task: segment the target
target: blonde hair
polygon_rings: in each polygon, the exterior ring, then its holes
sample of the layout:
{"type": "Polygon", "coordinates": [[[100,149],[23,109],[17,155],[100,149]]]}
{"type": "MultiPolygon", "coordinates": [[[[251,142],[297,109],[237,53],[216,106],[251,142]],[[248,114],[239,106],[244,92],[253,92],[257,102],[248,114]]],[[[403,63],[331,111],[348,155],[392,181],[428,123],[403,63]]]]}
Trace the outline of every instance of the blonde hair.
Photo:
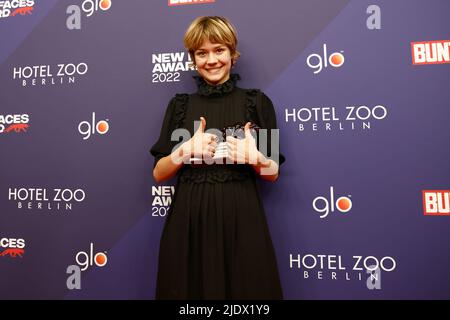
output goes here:
{"type": "Polygon", "coordinates": [[[237,50],[237,33],[233,25],[225,17],[213,16],[202,16],[195,19],[190,25],[186,31],[184,37],[184,45],[188,52],[194,64],[195,62],[194,52],[202,45],[205,40],[208,40],[213,43],[218,43],[225,44],[230,50],[233,65],[241,54],[237,50]]]}

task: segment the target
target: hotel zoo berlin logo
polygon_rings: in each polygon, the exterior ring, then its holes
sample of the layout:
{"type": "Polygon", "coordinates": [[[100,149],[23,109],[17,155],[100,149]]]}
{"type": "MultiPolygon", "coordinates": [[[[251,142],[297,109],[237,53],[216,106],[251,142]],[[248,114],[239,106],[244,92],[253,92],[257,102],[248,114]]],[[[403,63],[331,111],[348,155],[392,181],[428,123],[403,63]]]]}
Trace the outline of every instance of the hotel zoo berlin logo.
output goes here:
{"type": "Polygon", "coordinates": [[[352,131],[361,130],[371,130],[373,124],[385,120],[388,114],[388,109],[384,106],[380,104],[374,106],[358,105],[351,105],[340,108],[333,106],[319,107],[308,107],[304,106],[289,108],[285,108],[285,123],[298,123],[298,132],[302,133],[307,132],[325,132],[329,133],[334,132],[352,131]]]}
{"type": "Polygon", "coordinates": [[[14,81],[19,81],[22,87],[38,86],[59,85],[67,84],[69,85],[74,84],[76,80],[83,76],[85,76],[88,71],[88,65],[84,62],[80,62],[76,63],[59,63],[55,65],[44,65],[16,66],[12,68],[12,77],[14,81]]]}
{"type": "Polygon", "coordinates": [[[10,187],[8,191],[8,200],[14,203],[17,209],[22,210],[37,210],[45,212],[67,212],[72,210],[73,206],[81,204],[86,198],[86,193],[83,189],[55,188],[40,188],[34,187],[30,188],[26,187],[10,187]]]}
{"type": "Polygon", "coordinates": [[[35,4],[35,0],[10,0],[8,1],[0,1],[0,19],[9,17],[26,16],[31,15],[33,12],[35,4]]]}
{"type": "Polygon", "coordinates": [[[0,237],[0,257],[4,257],[17,258],[17,257],[22,258],[25,252],[25,240],[21,238],[14,238],[0,237]]]}
{"type": "Polygon", "coordinates": [[[302,278],[310,280],[315,279],[319,280],[346,281],[365,281],[366,287],[370,290],[376,289],[381,290],[381,278],[382,272],[388,273],[394,271],[398,265],[393,257],[385,256],[381,258],[373,256],[354,255],[350,258],[342,255],[316,254],[297,254],[289,253],[289,268],[298,270],[302,272],[302,278]]]}

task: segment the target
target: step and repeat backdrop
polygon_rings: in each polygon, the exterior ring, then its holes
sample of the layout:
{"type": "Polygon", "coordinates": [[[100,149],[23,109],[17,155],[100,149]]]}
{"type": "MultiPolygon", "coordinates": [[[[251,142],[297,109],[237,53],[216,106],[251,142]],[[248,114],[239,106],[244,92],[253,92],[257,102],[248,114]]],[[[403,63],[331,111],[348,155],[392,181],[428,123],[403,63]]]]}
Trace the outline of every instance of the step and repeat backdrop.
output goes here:
{"type": "Polygon", "coordinates": [[[450,237],[450,125],[450,24],[448,18],[449,0],[373,0],[208,0],[5,0],[0,3],[0,299],[154,299],[160,234],[174,193],[175,180],[157,185],[152,178],[153,160],[148,150],[157,139],[167,103],[175,93],[190,93],[196,90],[190,61],[181,41],[188,24],[199,15],[226,15],[237,28],[241,57],[232,72],[241,74],[240,87],[262,89],[274,102],[281,135],[281,151],[287,156],[277,183],[259,182],[286,299],[449,299],[450,237]]]}

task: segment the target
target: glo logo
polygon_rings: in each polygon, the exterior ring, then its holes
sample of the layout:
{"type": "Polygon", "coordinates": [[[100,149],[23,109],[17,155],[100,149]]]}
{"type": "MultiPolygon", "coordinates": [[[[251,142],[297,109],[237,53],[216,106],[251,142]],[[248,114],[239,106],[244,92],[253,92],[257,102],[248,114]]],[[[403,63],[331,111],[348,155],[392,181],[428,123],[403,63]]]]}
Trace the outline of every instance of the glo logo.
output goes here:
{"type": "Polygon", "coordinates": [[[99,252],[94,255],[94,247],[93,243],[90,243],[90,248],[89,252],[80,251],[76,254],[75,258],[77,265],[69,265],[66,270],[66,274],[70,275],[66,279],[66,285],[69,290],[75,290],[73,289],[81,290],[81,272],[87,270],[91,266],[96,265],[103,268],[107,263],[107,257],[106,253],[99,252]]]}
{"type": "Polygon", "coordinates": [[[107,257],[106,252],[99,252],[94,255],[94,246],[91,242],[89,252],[80,251],[76,254],[75,258],[77,265],[70,265],[67,267],[66,272],[69,276],[68,276],[66,281],[66,285],[69,290],[75,290],[73,289],[81,290],[81,272],[87,270],[91,266],[96,265],[102,267],[106,265],[108,260],[107,257]]]}
{"type": "Polygon", "coordinates": [[[84,0],[82,4],[82,9],[86,14],[87,17],[90,17],[92,14],[100,9],[100,10],[104,11],[108,10],[111,6],[111,1],[109,0],[84,0]]]}
{"type": "Polygon", "coordinates": [[[322,214],[320,217],[322,219],[327,217],[330,212],[334,212],[335,208],[342,213],[346,213],[350,211],[352,207],[351,195],[345,196],[341,196],[335,200],[334,188],[332,185],[330,188],[330,192],[329,199],[323,196],[319,196],[314,199],[312,204],[315,211],[322,214]]]}
{"type": "Polygon", "coordinates": [[[102,135],[106,134],[109,130],[109,125],[108,123],[109,119],[97,121],[96,123],[95,112],[93,112],[91,122],[85,121],[80,122],[78,126],[78,129],[79,133],[83,135],[83,140],[85,140],[89,139],[92,134],[98,133],[102,135]]]}
{"type": "Polygon", "coordinates": [[[85,13],[86,17],[91,17],[95,13],[99,11],[108,11],[111,7],[111,0],[84,0],[81,5],[81,9],[79,5],[69,5],[66,10],[68,17],[66,20],[66,25],[67,29],[72,30],[81,30],[81,10],[85,13]]]}
{"type": "Polygon", "coordinates": [[[81,251],[76,254],[75,259],[77,264],[81,267],[81,271],[83,271],[87,270],[90,266],[97,265],[98,267],[102,267],[106,265],[108,260],[107,258],[106,251],[104,252],[99,252],[95,254],[94,253],[94,247],[93,243],[90,243],[90,248],[89,252],[87,252],[81,251]]]}
{"type": "Polygon", "coordinates": [[[315,53],[311,54],[307,57],[307,65],[311,68],[316,70],[312,73],[317,74],[321,72],[323,68],[327,68],[328,64],[334,67],[341,67],[344,63],[345,59],[342,51],[338,52],[335,52],[328,56],[327,45],[323,43],[323,56],[315,53]]]}

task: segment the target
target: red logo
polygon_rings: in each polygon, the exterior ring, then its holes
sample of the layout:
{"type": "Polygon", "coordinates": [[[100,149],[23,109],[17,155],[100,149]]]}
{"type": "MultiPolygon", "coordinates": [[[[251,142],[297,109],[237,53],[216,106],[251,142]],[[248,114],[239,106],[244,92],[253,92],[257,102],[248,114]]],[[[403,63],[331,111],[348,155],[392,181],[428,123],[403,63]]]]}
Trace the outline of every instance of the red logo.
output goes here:
{"type": "Polygon", "coordinates": [[[436,41],[412,42],[411,41],[412,62],[414,65],[435,64],[439,64],[450,63],[450,40],[438,40],[436,41]]]}
{"type": "Polygon", "coordinates": [[[5,256],[9,255],[10,257],[15,258],[18,256],[22,258],[24,253],[24,250],[22,249],[7,249],[0,253],[0,256],[5,256]]]}
{"type": "Polygon", "coordinates": [[[29,127],[29,124],[30,118],[28,114],[15,114],[1,115],[0,113],[0,134],[3,133],[15,132],[18,133],[22,132],[26,132],[29,127]]]}
{"type": "Polygon", "coordinates": [[[0,257],[9,256],[12,258],[16,258],[18,256],[22,258],[25,251],[24,249],[25,247],[25,240],[23,239],[9,238],[0,238],[0,249],[5,247],[4,251],[0,253],[0,257]]]}
{"type": "Polygon", "coordinates": [[[25,16],[32,15],[34,8],[35,4],[35,0],[2,0],[0,3],[0,19],[3,18],[18,16],[25,16]]]}
{"type": "Polygon", "coordinates": [[[6,129],[5,130],[6,133],[13,131],[13,130],[18,133],[19,132],[26,132],[29,126],[28,124],[12,124],[6,129]]]}
{"type": "Polygon", "coordinates": [[[29,14],[27,15],[31,15],[32,11],[33,11],[33,7],[29,6],[25,7],[18,8],[12,12],[11,16],[15,16],[17,14],[24,15],[29,14]]]}
{"type": "Polygon", "coordinates": [[[429,216],[450,216],[450,190],[422,190],[423,197],[423,201],[424,215],[429,216]]]}
{"type": "Polygon", "coordinates": [[[168,0],[168,4],[169,6],[184,5],[195,4],[208,3],[212,3],[216,1],[214,0],[168,0]]]}

